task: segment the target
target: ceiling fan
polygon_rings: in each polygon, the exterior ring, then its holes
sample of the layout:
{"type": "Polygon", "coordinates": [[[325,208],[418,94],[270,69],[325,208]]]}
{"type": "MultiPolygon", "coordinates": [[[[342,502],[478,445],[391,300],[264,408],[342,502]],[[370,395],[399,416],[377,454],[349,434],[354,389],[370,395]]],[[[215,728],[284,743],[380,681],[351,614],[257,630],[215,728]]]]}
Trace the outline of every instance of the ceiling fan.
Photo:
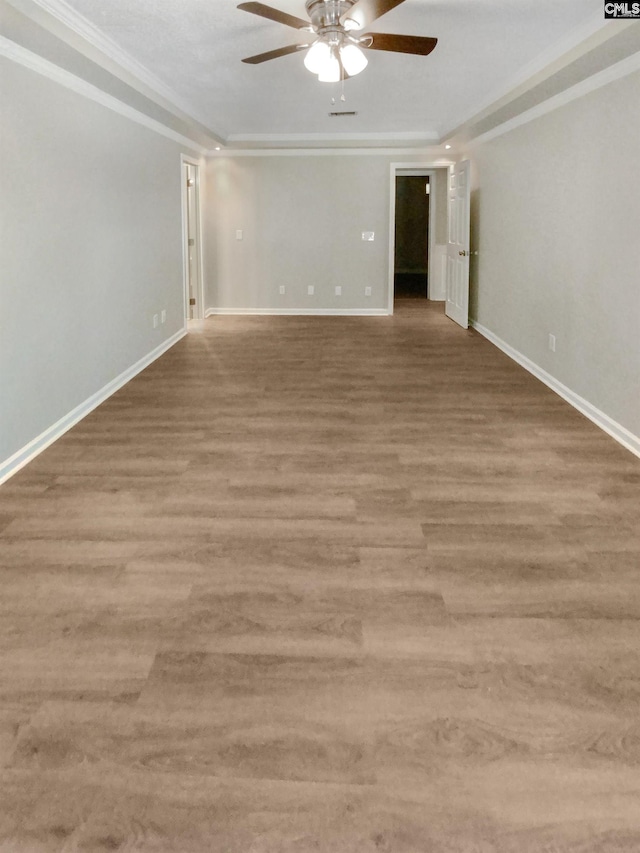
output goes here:
{"type": "Polygon", "coordinates": [[[336,82],[360,73],[369,63],[362,49],[382,50],[427,56],[437,45],[437,38],[373,32],[361,34],[362,30],[378,18],[400,5],[405,0],[307,0],[305,5],[310,21],[304,20],[259,2],[245,2],[238,5],[239,9],[311,34],[311,40],[303,44],[294,44],[243,59],[245,63],[256,64],[307,49],[304,63],[308,70],[316,74],[321,82],[336,82]]]}

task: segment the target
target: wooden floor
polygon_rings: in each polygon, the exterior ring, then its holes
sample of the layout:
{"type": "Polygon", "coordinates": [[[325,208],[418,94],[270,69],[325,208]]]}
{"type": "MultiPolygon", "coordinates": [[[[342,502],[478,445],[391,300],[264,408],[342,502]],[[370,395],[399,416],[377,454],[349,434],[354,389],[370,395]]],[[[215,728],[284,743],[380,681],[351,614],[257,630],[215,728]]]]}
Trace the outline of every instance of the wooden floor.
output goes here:
{"type": "Polygon", "coordinates": [[[111,851],[170,853],[607,853],[640,850],[640,462],[478,335],[455,327],[434,304],[405,302],[394,318],[220,317],[206,322],[0,489],[0,849],[4,853],[111,851]]]}

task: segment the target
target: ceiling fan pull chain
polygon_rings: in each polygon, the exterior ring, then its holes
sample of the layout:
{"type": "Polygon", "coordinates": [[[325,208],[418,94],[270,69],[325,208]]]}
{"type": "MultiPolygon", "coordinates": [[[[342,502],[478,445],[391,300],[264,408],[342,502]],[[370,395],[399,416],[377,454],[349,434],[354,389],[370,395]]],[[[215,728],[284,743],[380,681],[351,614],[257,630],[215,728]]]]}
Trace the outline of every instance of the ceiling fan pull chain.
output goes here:
{"type": "MultiPolygon", "coordinates": [[[[346,102],[346,98],[344,90],[344,85],[345,81],[343,76],[341,83],[341,89],[340,102],[346,102]]],[[[336,106],[336,97],[332,95],[330,102],[332,106],[336,106]]]]}

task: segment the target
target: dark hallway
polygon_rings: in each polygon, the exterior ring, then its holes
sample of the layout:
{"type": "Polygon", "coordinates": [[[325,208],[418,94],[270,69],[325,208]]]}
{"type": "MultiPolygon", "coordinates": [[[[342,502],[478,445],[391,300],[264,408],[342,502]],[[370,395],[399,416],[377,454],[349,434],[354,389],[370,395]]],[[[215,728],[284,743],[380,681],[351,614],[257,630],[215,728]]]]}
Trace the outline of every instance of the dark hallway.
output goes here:
{"type": "Polygon", "coordinates": [[[417,298],[428,299],[429,223],[430,179],[425,175],[397,175],[396,180],[394,276],[394,293],[396,299],[417,298]]]}

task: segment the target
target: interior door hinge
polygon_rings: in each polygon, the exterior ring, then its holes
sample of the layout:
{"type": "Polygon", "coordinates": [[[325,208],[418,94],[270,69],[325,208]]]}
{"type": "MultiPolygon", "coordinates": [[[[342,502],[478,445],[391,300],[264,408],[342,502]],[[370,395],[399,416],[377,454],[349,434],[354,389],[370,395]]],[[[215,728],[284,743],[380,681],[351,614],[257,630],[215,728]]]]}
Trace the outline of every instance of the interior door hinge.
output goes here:
{"type": "Polygon", "coordinates": [[[194,246],[195,244],[195,238],[189,238],[188,241],[188,245],[190,246],[194,246]]]}
{"type": "Polygon", "coordinates": [[[189,304],[192,306],[196,305],[196,298],[192,297],[189,300],[189,304]]]}

